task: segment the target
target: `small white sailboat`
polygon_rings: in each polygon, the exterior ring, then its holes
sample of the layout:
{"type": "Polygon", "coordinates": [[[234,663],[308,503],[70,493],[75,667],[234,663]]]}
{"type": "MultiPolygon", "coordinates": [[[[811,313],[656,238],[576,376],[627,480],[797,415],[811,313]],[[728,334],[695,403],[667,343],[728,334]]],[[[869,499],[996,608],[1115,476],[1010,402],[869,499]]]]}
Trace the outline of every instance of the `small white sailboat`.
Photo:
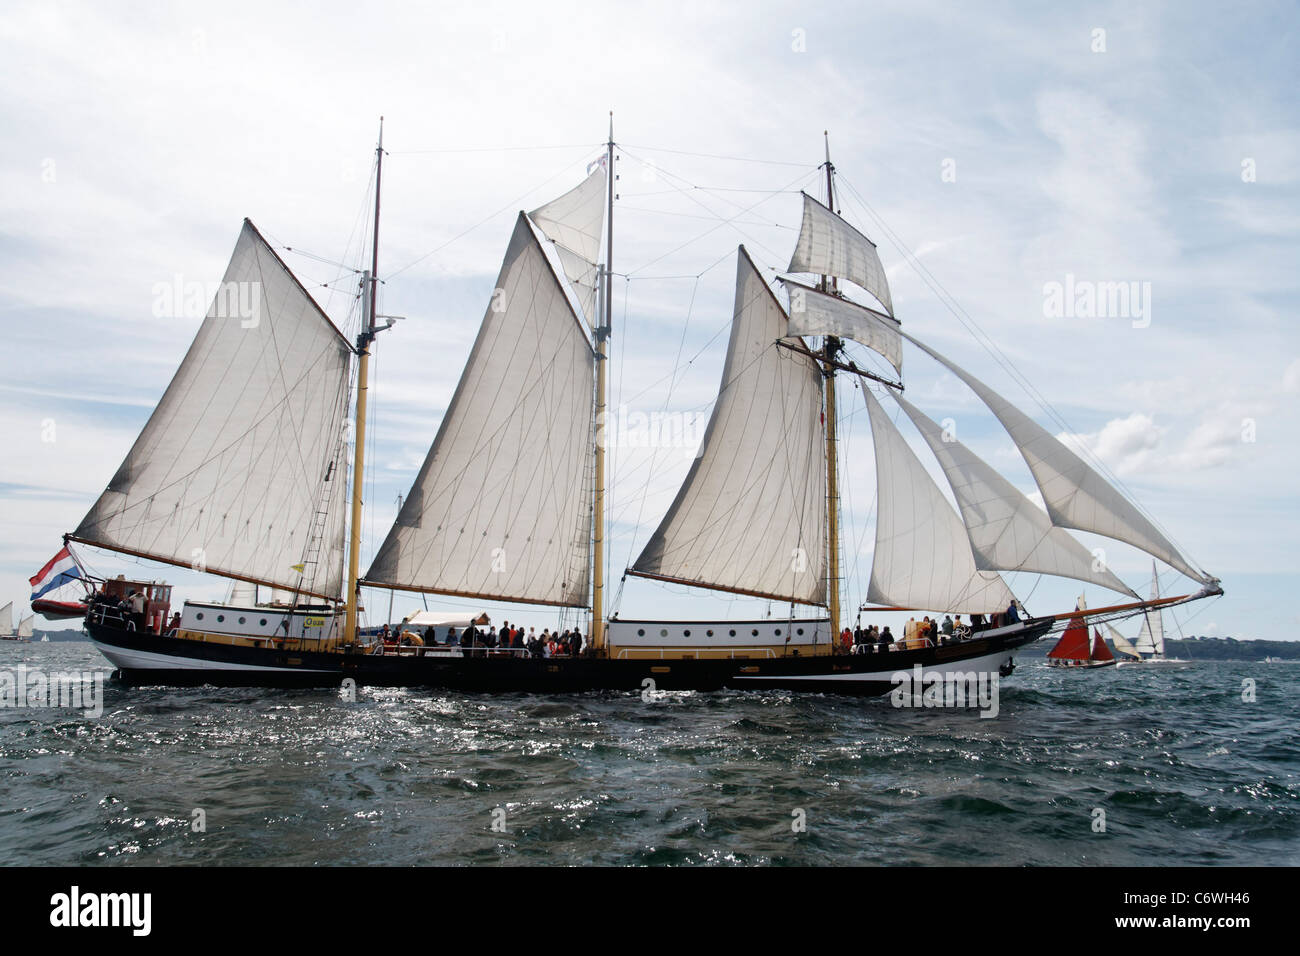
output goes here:
{"type": "Polygon", "coordinates": [[[28,615],[20,620],[17,631],[17,638],[21,641],[30,641],[33,636],[33,625],[34,615],[28,615]]]}
{"type": "Polygon", "coordinates": [[[10,602],[4,605],[0,610],[0,640],[16,641],[20,639],[14,632],[13,619],[13,604],[10,602]]]}
{"type": "MultiPolygon", "coordinates": [[[[1143,611],[1141,628],[1135,642],[1131,643],[1120,636],[1114,628],[1110,628],[1117,649],[1128,658],[1120,663],[1187,663],[1186,660],[1167,657],[1165,651],[1164,628],[1162,612],[1158,604],[1143,611]]],[[[1160,596],[1157,569],[1153,561],[1152,579],[1150,596],[1151,602],[1157,602],[1160,596]]]]}

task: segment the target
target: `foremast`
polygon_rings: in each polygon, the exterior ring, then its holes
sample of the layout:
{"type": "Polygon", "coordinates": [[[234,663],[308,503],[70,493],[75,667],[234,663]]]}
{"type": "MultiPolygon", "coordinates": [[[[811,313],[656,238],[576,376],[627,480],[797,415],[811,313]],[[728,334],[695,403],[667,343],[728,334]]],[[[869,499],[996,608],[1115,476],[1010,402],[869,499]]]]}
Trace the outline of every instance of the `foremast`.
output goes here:
{"type": "MultiPolygon", "coordinates": [[[[837,472],[836,409],[834,374],[837,366],[837,355],[841,347],[840,338],[833,336],[826,336],[823,350],[824,404],[827,492],[826,497],[828,545],[827,582],[826,586],[832,646],[840,639],[839,504],[837,472]]],[[[824,134],[826,142],[826,159],[825,164],[829,208],[834,211],[834,167],[830,158],[828,130],[824,134]]],[[[820,284],[822,293],[831,293],[835,283],[834,278],[822,274],[820,284]]]]}
{"type": "Polygon", "coordinates": [[[356,643],[357,634],[362,516],[362,498],[368,380],[369,348],[376,334],[380,196],[383,153],[381,116],[376,156],[375,201],[371,269],[363,275],[362,283],[364,299],[362,331],[358,335],[356,346],[358,358],[357,391],[355,410],[353,475],[349,535],[349,551],[344,639],[346,643],[356,643]]]}

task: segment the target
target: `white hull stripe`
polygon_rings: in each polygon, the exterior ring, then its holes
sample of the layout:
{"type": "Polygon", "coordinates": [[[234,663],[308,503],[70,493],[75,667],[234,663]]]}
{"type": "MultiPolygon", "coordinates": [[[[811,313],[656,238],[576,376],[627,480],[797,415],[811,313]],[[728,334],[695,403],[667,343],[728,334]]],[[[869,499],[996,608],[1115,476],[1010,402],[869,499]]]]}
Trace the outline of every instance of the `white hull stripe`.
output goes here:
{"type": "Polygon", "coordinates": [[[177,670],[220,671],[253,671],[307,673],[332,673],[331,671],[293,667],[281,667],[203,660],[190,657],[174,656],[129,649],[93,641],[96,647],[117,667],[126,670],[177,670]]]}
{"type": "MultiPolygon", "coordinates": [[[[893,683],[893,676],[901,670],[909,675],[913,672],[907,667],[886,670],[857,673],[844,672],[828,674],[798,675],[737,675],[732,679],[749,681],[786,682],[795,680],[808,681],[837,681],[893,683]]],[[[923,673],[927,675],[934,673],[994,672],[1013,658],[1013,651],[1002,651],[980,657],[937,664],[923,665],[923,673]]]]}

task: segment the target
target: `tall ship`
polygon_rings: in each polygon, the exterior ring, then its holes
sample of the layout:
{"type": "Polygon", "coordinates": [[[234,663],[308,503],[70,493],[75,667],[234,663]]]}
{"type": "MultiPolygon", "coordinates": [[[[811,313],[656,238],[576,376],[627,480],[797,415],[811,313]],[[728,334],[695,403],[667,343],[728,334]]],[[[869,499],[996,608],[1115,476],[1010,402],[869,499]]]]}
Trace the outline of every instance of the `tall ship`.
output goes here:
{"type": "Polygon", "coordinates": [[[370,257],[357,291],[361,330],[353,341],[341,333],[251,221],[244,220],[226,276],[175,376],[111,482],[65,543],[193,568],[239,583],[227,602],[171,601],[170,585],[158,580],[102,579],[88,599],[85,630],[126,682],[297,685],[373,684],[509,691],[783,689],[856,694],[887,693],[899,671],[1011,673],[1017,649],[1067,625],[1072,615],[1024,616],[1002,572],[1014,570],[1079,579],[1123,594],[1123,602],[1088,612],[1089,620],[1109,620],[1222,592],[1217,579],[1193,567],[1143,514],[1077,454],[975,377],[902,329],[876,246],[836,210],[836,170],[826,151],[824,201],[804,193],[796,247],[776,286],[769,284],[743,244],[737,250],[734,306],[720,384],[699,452],[670,506],[625,575],[782,603],[789,614],[760,619],[624,620],[609,612],[607,435],[617,155],[611,120],[609,140],[580,182],[554,200],[516,217],[498,277],[465,368],[417,475],[364,575],[359,564],[370,361],[377,337],[395,325],[378,311],[383,135],[376,149],[370,257]],[[504,641],[488,647],[471,637],[406,647],[364,634],[361,587],[567,610],[585,620],[582,652],[549,657],[504,641]],[[969,616],[972,626],[910,642],[854,641],[842,562],[839,381],[863,397],[875,448],[876,540],[864,608],[969,616]],[[904,343],[948,368],[989,407],[1024,457],[1047,505],[1043,510],[903,396],[904,343]],[[1194,593],[1142,601],[1065,529],[1106,534],[1146,551],[1198,583],[1194,593]],[[954,509],[884,408],[888,402],[909,418],[934,453],[959,507],[954,509]],[[891,371],[880,375],[861,368],[849,345],[881,357],[891,371]]]}

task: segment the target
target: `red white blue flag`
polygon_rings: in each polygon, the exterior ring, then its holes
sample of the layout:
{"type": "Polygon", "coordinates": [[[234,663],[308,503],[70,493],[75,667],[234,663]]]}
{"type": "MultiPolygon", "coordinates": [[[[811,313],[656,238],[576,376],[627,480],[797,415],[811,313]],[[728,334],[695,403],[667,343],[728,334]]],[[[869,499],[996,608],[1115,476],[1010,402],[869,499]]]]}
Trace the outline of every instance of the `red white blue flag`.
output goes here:
{"type": "Polygon", "coordinates": [[[79,580],[83,577],[83,573],[68,548],[64,546],[37,574],[29,579],[33,589],[30,600],[35,600],[50,591],[72,581],[79,580]]]}

